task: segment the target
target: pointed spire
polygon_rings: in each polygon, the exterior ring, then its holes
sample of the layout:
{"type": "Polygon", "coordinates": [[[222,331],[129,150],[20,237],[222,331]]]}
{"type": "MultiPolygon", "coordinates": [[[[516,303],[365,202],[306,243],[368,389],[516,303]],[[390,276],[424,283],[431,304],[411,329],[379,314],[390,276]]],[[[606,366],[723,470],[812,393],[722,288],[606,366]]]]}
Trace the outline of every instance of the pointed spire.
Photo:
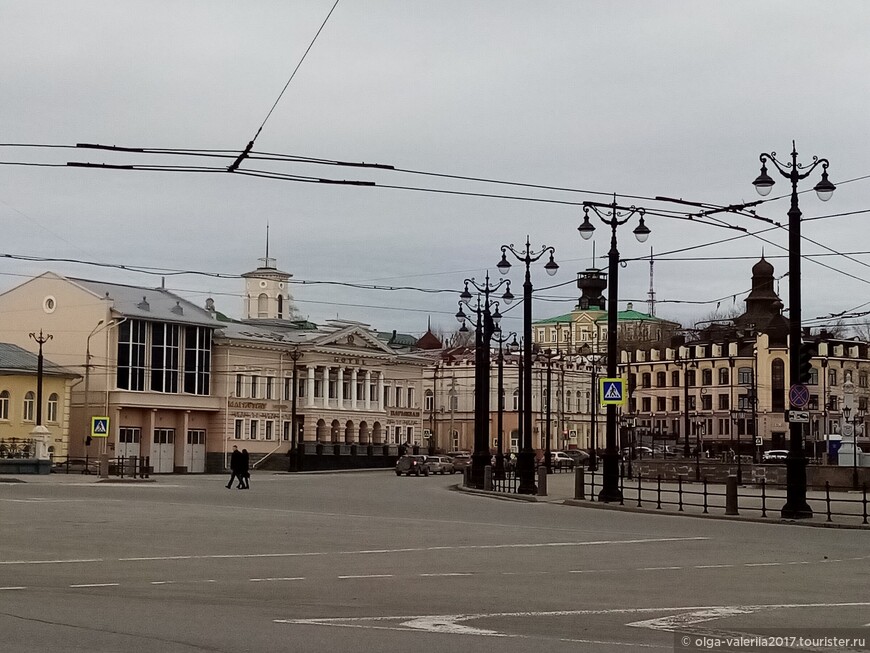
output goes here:
{"type": "Polygon", "coordinates": [[[267,220],[266,230],[265,253],[265,257],[258,260],[263,262],[263,268],[271,269],[275,269],[275,259],[269,257],[269,224],[267,220]]]}

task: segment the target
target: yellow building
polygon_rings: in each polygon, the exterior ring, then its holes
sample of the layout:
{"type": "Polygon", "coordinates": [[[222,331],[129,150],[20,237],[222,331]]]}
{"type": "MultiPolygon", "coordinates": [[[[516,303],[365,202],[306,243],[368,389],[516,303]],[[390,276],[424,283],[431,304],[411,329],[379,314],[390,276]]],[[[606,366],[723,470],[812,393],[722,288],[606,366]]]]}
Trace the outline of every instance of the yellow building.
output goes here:
{"type": "Polygon", "coordinates": [[[38,356],[13,344],[0,343],[0,459],[32,458],[36,455],[31,433],[39,421],[48,429],[50,440],[48,444],[49,453],[56,457],[67,457],[69,444],[69,412],[71,389],[81,379],[78,375],[44,358],[43,364],[42,407],[38,405],[38,356]]]}

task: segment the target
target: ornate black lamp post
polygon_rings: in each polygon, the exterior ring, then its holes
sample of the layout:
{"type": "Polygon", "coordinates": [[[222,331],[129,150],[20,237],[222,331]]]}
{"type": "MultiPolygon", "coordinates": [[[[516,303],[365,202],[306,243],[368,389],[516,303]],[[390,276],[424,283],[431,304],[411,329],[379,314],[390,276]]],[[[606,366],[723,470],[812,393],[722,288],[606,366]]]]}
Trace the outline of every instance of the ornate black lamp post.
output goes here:
{"type": "MultiPolygon", "coordinates": [[[[650,232],[644,221],[644,209],[635,207],[618,207],[615,196],[611,205],[594,202],[584,202],[584,220],[578,229],[583,239],[590,239],[595,229],[589,219],[589,208],[597,215],[599,219],[611,228],[611,245],[608,256],[609,261],[608,274],[608,307],[607,372],[609,378],[617,377],[617,321],[619,252],[617,246],[617,227],[626,223],[636,214],[640,215],[639,225],[632,231],[639,242],[646,242],[650,232]]],[[[622,500],[622,493],[619,486],[619,453],[617,449],[617,428],[616,405],[608,404],[606,410],[606,447],[603,464],[603,486],[598,499],[603,502],[613,502],[622,500]]]]}
{"type": "Polygon", "coordinates": [[[497,409],[497,445],[496,462],[494,472],[495,478],[501,480],[505,478],[503,429],[504,397],[503,365],[504,363],[504,350],[503,345],[513,338],[513,342],[509,347],[516,345],[516,335],[513,331],[506,335],[504,335],[499,327],[491,339],[498,343],[498,369],[497,382],[498,388],[497,409]]]}
{"type": "Polygon", "coordinates": [[[553,361],[561,358],[561,354],[548,348],[542,352],[542,356],[546,364],[546,399],[545,412],[546,418],[544,455],[547,474],[552,474],[551,447],[551,405],[552,401],[551,394],[551,374],[553,361]]]}
{"type": "Polygon", "coordinates": [[[29,337],[35,340],[38,344],[37,369],[36,426],[42,426],[42,409],[44,360],[43,353],[43,345],[54,337],[50,334],[44,334],[41,329],[38,334],[30,332],[29,337]]]}
{"type": "Polygon", "coordinates": [[[292,394],[291,399],[291,421],[290,428],[291,432],[290,457],[291,471],[302,471],[303,467],[303,456],[300,450],[302,445],[301,436],[298,432],[297,419],[298,375],[298,368],[297,363],[301,356],[298,345],[288,353],[293,363],[292,372],[291,390],[292,394]]]}
{"type": "Polygon", "coordinates": [[[589,463],[588,467],[590,471],[597,471],[598,466],[597,461],[597,456],[598,440],[597,442],[598,400],[597,374],[598,366],[607,358],[605,354],[597,353],[593,351],[593,347],[588,343],[584,343],[580,349],[580,354],[586,358],[587,363],[591,366],[590,405],[590,446],[591,444],[589,463]]]}
{"type": "Polygon", "coordinates": [[[464,312],[463,306],[471,309],[475,316],[475,376],[474,451],[472,455],[472,486],[482,488],[484,484],[484,468],[491,463],[489,424],[490,376],[490,340],[501,319],[497,303],[490,300],[491,294],[506,286],[502,299],[506,304],[510,304],[514,298],[510,291],[510,281],[502,280],[492,285],[487,272],[485,283],[480,286],[473,278],[464,280],[465,287],[460,296],[460,308],[456,315],[457,320],[462,324],[461,331],[467,331],[465,324],[468,317],[464,312]],[[471,304],[472,296],[469,286],[478,291],[477,305],[472,309],[471,304]]]}
{"type": "MultiPolygon", "coordinates": [[[[791,186],[791,204],[788,212],[789,224],[789,378],[791,387],[800,383],[800,349],[802,333],[801,318],[801,238],[800,234],[801,212],[799,208],[797,186],[799,181],[806,178],[818,165],[822,165],[822,177],[814,188],[820,200],[828,201],[836,187],[828,180],[827,169],[830,161],[813,156],[812,164],[799,164],[794,140],[790,163],[777,161],[775,152],[761,154],[761,174],[752,182],[761,196],[769,194],[775,182],[767,173],[766,162],[770,161],[783,177],[789,179],[791,186]]],[[[807,462],[802,441],[802,423],[791,422],[789,426],[790,435],[789,450],[786,462],[787,474],[787,500],[781,511],[782,518],[811,518],[813,513],[806,499],[807,482],[806,473],[807,462]]]]}
{"type": "Polygon", "coordinates": [[[543,266],[548,275],[553,276],[559,267],[554,258],[555,249],[551,246],[545,246],[538,253],[531,250],[529,236],[523,250],[516,249],[513,244],[501,246],[502,257],[497,266],[502,275],[507,274],[512,266],[506,255],[509,250],[525,267],[525,279],[523,289],[523,319],[524,323],[523,338],[523,369],[524,383],[522,387],[523,412],[522,443],[517,462],[517,469],[520,477],[519,494],[535,494],[537,490],[535,479],[535,453],[532,446],[532,290],[533,290],[530,273],[530,265],[549,252],[549,261],[543,266]]]}

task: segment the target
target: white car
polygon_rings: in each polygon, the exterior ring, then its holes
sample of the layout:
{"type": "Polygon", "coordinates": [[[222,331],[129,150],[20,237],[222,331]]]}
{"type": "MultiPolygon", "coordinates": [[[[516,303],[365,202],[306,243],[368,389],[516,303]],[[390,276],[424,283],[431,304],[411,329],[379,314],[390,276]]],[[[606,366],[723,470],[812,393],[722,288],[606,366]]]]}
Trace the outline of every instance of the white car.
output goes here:
{"type": "Polygon", "coordinates": [[[762,458],[762,462],[782,462],[786,460],[789,452],[788,450],[769,450],[764,452],[762,458]]]}
{"type": "Polygon", "coordinates": [[[557,451],[555,452],[551,452],[551,465],[553,469],[563,469],[572,470],[576,464],[575,460],[563,451],[557,451]]]}

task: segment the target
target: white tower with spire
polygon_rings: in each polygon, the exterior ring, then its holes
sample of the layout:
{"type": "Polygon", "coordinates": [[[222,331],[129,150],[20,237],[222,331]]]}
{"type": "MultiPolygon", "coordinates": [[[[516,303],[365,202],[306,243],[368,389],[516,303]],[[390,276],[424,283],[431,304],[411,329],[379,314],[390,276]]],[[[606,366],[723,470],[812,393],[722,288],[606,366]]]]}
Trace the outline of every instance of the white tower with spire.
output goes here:
{"type": "Polygon", "coordinates": [[[245,319],[264,319],[281,320],[294,319],[296,315],[296,310],[289,291],[289,280],[292,274],[276,269],[275,260],[269,256],[269,228],[267,224],[265,257],[257,259],[263,263],[255,270],[241,275],[245,280],[245,319]]]}

